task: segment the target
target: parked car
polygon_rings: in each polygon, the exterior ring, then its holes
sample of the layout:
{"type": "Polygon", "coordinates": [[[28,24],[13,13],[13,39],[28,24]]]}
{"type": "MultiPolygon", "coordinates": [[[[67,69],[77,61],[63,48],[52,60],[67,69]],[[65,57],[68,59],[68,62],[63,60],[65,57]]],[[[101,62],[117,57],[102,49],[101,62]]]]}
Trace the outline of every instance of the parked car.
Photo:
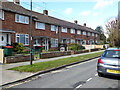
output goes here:
{"type": "Polygon", "coordinates": [[[101,57],[100,57],[97,64],[97,68],[98,76],[109,75],[113,75],[120,76],[120,48],[108,48],[108,50],[107,48],[101,57]]]}

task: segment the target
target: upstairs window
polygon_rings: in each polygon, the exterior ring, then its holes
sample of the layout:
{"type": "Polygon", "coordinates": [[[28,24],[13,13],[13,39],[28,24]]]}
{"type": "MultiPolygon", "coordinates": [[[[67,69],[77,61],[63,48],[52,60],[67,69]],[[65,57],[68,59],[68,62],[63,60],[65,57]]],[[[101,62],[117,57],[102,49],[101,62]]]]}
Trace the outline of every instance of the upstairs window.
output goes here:
{"type": "Polygon", "coordinates": [[[94,36],[94,33],[92,33],[92,36],[94,36]]]}
{"type": "Polygon", "coordinates": [[[77,30],[77,34],[81,34],[81,31],[79,30],[77,30]]]}
{"type": "Polygon", "coordinates": [[[51,31],[57,31],[58,33],[58,26],[54,25],[51,25],[51,31]]]}
{"type": "Polygon", "coordinates": [[[75,34],[75,29],[71,29],[71,33],[74,34],[75,34]]]}
{"type": "Polygon", "coordinates": [[[83,31],[83,35],[86,35],[86,33],[87,32],[83,31]]]}
{"type": "Polygon", "coordinates": [[[17,22],[27,24],[29,24],[29,17],[17,14],[16,15],[15,19],[16,21],[17,22]]]}
{"type": "Polygon", "coordinates": [[[88,32],[88,36],[90,36],[90,32],[88,32]]]}
{"type": "Polygon", "coordinates": [[[62,32],[68,33],[67,32],[67,28],[63,27],[62,28],[62,32]]]}
{"type": "Polygon", "coordinates": [[[36,22],[36,29],[40,29],[45,30],[45,23],[42,23],[36,22]]]}
{"type": "Polygon", "coordinates": [[[0,19],[4,20],[4,11],[2,10],[0,10],[0,19]]]}

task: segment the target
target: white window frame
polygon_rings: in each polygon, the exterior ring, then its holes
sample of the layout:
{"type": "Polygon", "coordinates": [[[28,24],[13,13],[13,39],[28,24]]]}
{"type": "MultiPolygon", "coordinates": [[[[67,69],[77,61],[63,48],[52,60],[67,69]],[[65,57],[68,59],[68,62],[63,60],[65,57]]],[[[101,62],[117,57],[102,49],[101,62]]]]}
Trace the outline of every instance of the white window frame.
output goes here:
{"type": "Polygon", "coordinates": [[[71,43],[75,43],[75,40],[73,39],[71,39],[71,43]]]}
{"type": "Polygon", "coordinates": [[[83,35],[86,35],[86,31],[83,31],[83,35]]]}
{"type": "Polygon", "coordinates": [[[22,45],[29,45],[29,34],[16,34],[16,42],[19,43],[21,43],[20,40],[21,42],[20,37],[20,35],[25,35],[25,44],[22,45]],[[19,38],[19,42],[17,40],[17,38],[19,38]],[[26,39],[28,39],[28,42],[26,42],[26,39]]]}
{"type": "Polygon", "coordinates": [[[66,27],[62,27],[62,32],[67,33],[67,28],[66,27]]]}
{"type": "Polygon", "coordinates": [[[36,46],[40,46],[41,44],[41,40],[39,39],[34,39],[34,41],[33,45],[36,46]],[[40,43],[37,42],[40,40],[40,43]]]}
{"type": "Polygon", "coordinates": [[[92,36],[94,36],[94,33],[92,33],[92,36]]]}
{"type": "Polygon", "coordinates": [[[97,45],[98,44],[98,40],[96,40],[97,45]]]}
{"type": "Polygon", "coordinates": [[[58,26],[56,25],[51,25],[51,31],[55,31],[58,32],[58,26]]]}
{"type": "Polygon", "coordinates": [[[19,23],[28,24],[29,24],[29,17],[27,16],[16,14],[15,15],[15,22],[19,23]],[[22,19],[23,19],[23,20],[22,21],[22,19]]]}
{"type": "Polygon", "coordinates": [[[90,36],[90,32],[88,32],[88,36],[90,36]]]}
{"type": "Polygon", "coordinates": [[[51,47],[53,47],[51,48],[58,47],[58,39],[52,38],[51,39],[51,47]],[[53,40],[53,41],[52,42],[52,40],[53,40]]]}
{"type": "Polygon", "coordinates": [[[77,40],[77,44],[81,44],[81,40],[77,40]]]}
{"type": "Polygon", "coordinates": [[[75,34],[75,29],[71,29],[70,28],[71,34],[75,34]]]}
{"type": "Polygon", "coordinates": [[[36,29],[46,30],[45,29],[45,23],[37,22],[36,23],[35,27],[36,25],[36,29]]]}
{"type": "Polygon", "coordinates": [[[88,44],[89,46],[90,42],[88,39],[88,44]]]}
{"type": "Polygon", "coordinates": [[[81,30],[77,30],[77,34],[81,35],[81,30]]]}
{"type": "Polygon", "coordinates": [[[84,44],[83,42],[83,45],[86,45],[86,40],[83,40],[84,44]]]}
{"type": "Polygon", "coordinates": [[[69,41],[71,40],[67,39],[67,44],[71,42],[69,41]]]}
{"type": "Polygon", "coordinates": [[[98,37],[98,34],[96,34],[96,37],[98,37]]]}
{"type": "Polygon", "coordinates": [[[1,10],[0,9],[1,15],[0,19],[4,20],[4,12],[5,11],[1,10]]]}
{"type": "Polygon", "coordinates": [[[29,45],[29,34],[25,34],[25,45],[28,45],[29,45]],[[26,39],[28,39],[28,42],[26,42],[26,39]],[[28,43],[28,44],[27,44],[27,43],[28,43]]]}

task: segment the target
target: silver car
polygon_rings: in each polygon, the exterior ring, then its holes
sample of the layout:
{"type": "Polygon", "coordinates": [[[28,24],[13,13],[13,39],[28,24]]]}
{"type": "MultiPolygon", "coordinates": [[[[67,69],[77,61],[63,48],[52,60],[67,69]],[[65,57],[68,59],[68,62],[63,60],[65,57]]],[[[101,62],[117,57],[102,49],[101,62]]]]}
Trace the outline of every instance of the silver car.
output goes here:
{"type": "Polygon", "coordinates": [[[109,75],[113,75],[120,76],[120,48],[108,48],[98,60],[97,67],[98,76],[109,75]]]}

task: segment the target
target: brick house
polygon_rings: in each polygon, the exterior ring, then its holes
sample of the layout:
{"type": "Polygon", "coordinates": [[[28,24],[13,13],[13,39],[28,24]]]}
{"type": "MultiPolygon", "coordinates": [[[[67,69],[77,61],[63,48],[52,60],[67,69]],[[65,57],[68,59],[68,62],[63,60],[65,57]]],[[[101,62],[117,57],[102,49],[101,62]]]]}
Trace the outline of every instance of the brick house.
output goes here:
{"type": "MultiPolygon", "coordinates": [[[[85,26],[87,25],[85,23],[82,27],[82,25],[77,24],[77,20],[73,21],[75,22],[73,23],[63,20],[59,19],[48,15],[48,11],[47,10],[43,10],[43,14],[36,12],[32,11],[33,17],[32,23],[33,21],[33,32],[32,30],[33,38],[33,46],[38,46],[42,45],[45,49],[45,50],[49,50],[50,48],[54,48],[54,49],[58,47],[58,43],[66,43],[71,44],[71,43],[86,44],[92,44],[99,43],[99,33],[94,30],[85,26]]],[[[8,38],[10,39],[9,44],[11,44],[11,42],[17,42],[23,43],[24,46],[30,46],[30,11],[21,6],[19,0],[17,1],[19,2],[4,2],[2,3],[2,7],[0,7],[0,18],[1,26],[0,30],[2,31],[2,34],[0,34],[0,38],[2,38],[6,37],[7,36],[3,36],[3,32],[8,32],[9,36],[8,38]]],[[[3,46],[7,44],[3,43],[5,44],[0,44],[0,46],[3,46]]],[[[13,0],[16,1],[18,0],[13,0]]],[[[0,39],[1,40],[3,39],[0,39]]]]}

